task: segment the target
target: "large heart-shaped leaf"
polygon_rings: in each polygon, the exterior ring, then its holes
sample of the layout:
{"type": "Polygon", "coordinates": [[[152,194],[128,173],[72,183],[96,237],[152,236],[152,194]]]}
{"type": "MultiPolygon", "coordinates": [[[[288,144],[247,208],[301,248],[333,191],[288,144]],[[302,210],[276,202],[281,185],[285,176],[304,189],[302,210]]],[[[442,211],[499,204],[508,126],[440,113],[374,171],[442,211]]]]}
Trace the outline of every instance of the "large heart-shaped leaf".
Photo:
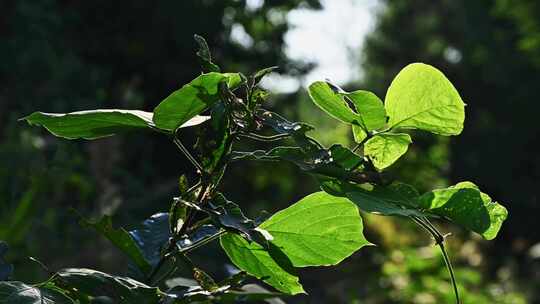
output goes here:
{"type": "Polygon", "coordinates": [[[437,69],[429,65],[420,63],[414,63],[405,67],[395,78],[388,89],[385,100],[385,105],[389,120],[389,127],[394,128],[408,128],[419,129],[442,135],[456,135],[462,132],[465,114],[464,109],[464,104],[458,92],[444,74],[437,69]]]}
{"type": "Polygon", "coordinates": [[[219,84],[224,81],[227,82],[229,88],[234,89],[240,84],[241,80],[239,74],[233,73],[220,73],[213,72],[201,75],[171,94],[160,103],[154,110],[153,121],[157,127],[164,130],[171,131],[182,125],[214,104],[219,98],[219,84]]]}
{"type": "MultiPolygon", "coordinates": [[[[140,129],[147,129],[155,127],[152,119],[154,113],[136,110],[106,109],[82,111],[67,113],[53,113],[35,112],[21,119],[32,125],[44,126],[49,132],[56,136],[68,139],[76,139],[81,138],[89,140],[111,136],[122,132],[140,129]]],[[[209,119],[211,117],[203,116],[195,116],[181,126],[187,127],[199,124],[209,119]]]]}
{"type": "Polygon", "coordinates": [[[330,195],[324,192],[318,192],[309,195],[287,208],[275,214],[259,226],[269,232],[273,237],[272,243],[279,247],[289,258],[294,266],[298,267],[313,266],[323,266],[335,265],[362,247],[370,244],[363,235],[363,229],[362,220],[356,207],[347,199],[330,195]]]}
{"type": "Polygon", "coordinates": [[[262,278],[266,283],[283,292],[292,294],[302,292],[298,279],[293,273],[292,266],[301,267],[312,266],[335,265],[362,247],[370,244],[362,235],[363,225],[356,206],[345,198],[336,197],[323,192],[318,192],[309,195],[291,206],[275,214],[261,224],[259,228],[266,230],[272,237],[269,248],[264,248],[258,244],[248,242],[236,235],[227,235],[221,238],[222,246],[235,265],[250,274],[258,278],[262,278]]]}
{"type": "Polygon", "coordinates": [[[406,153],[408,146],[412,141],[408,134],[400,133],[382,133],[376,135],[368,140],[365,144],[364,149],[364,154],[370,158],[376,168],[380,170],[384,169],[390,166],[404,154],[406,153]]]}

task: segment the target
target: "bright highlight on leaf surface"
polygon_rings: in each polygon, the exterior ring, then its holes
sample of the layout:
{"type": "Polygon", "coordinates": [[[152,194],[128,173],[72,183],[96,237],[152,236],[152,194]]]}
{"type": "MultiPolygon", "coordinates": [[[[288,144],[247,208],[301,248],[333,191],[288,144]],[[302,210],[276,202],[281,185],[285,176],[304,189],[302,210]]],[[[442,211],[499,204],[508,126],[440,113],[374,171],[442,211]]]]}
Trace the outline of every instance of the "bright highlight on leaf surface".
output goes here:
{"type": "MultiPolygon", "coordinates": [[[[44,126],[49,132],[56,136],[68,139],[78,139],[80,138],[90,140],[111,136],[118,133],[142,129],[147,129],[156,128],[152,120],[153,113],[137,110],[105,109],[100,110],[82,111],[67,113],[53,113],[35,112],[21,119],[32,125],[44,126]]],[[[211,118],[207,116],[195,116],[184,123],[181,127],[188,127],[197,125],[211,118]]]]}

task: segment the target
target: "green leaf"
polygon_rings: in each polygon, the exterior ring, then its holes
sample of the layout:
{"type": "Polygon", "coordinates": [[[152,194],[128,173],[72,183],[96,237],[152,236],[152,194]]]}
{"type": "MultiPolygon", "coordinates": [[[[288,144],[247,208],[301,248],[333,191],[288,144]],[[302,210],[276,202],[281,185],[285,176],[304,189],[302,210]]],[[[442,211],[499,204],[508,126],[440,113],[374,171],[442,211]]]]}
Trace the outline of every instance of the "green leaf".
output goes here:
{"type": "Polygon", "coordinates": [[[265,239],[256,229],[256,223],[252,220],[247,218],[243,213],[239,206],[233,202],[228,200],[219,192],[212,200],[210,204],[212,210],[208,210],[211,217],[217,226],[229,231],[235,231],[241,234],[251,242],[255,241],[259,243],[263,243],[265,239]]]}
{"type": "Polygon", "coordinates": [[[343,97],[335,93],[333,89],[326,82],[318,81],[311,84],[308,89],[309,95],[315,104],[329,115],[345,123],[360,125],[360,118],[347,104],[343,97]]]}
{"type": "Polygon", "coordinates": [[[115,276],[94,270],[81,268],[82,269],[65,269],[59,272],[51,279],[57,287],[62,287],[66,285],[77,290],[77,292],[83,295],[87,295],[93,298],[100,297],[110,299],[110,303],[132,303],[151,304],[158,303],[165,295],[156,288],[148,286],[142,283],[127,277],[115,276]]]}
{"type": "Polygon", "coordinates": [[[385,169],[391,165],[404,154],[406,153],[408,146],[412,141],[408,134],[400,133],[382,133],[374,136],[367,141],[364,146],[364,154],[372,160],[374,166],[379,170],[385,169]]]}
{"type": "Polygon", "coordinates": [[[359,185],[340,181],[336,179],[326,180],[321,184],[322,189],[336,195],[346,197],[357,205],[361,210],[379,215],[394,216],[424,216],[447,219],[481,235],[488,240],[495,238],[508,214],[505,207],[495,202],[486,194],[481,192],[476,185],[470,182],[463,182],[448,188],[433,190],[422,195],[412,186],[399,182],[395,182],[387,186],[365,184],[359,185]]]}
{"type": "Polygon", "coordinates": [[[76,303],[63,293],[57,290],[38,285],[34,286],[25,284],[17,281],[8,281],[6,282],[0,282],[0,303],[3,304],[69,304],[76,303]]]}
{"type": "Polygon", "coordinates": [[[408,128],[419,129],[442,135],[456,135],[461,133],[465,116],[464,109],[464,104],[458,92],[444,74],[437,69],[429,65],[421,63],[414,63],[405,67],[395,78],[388,89],[385,100],[386,111],[389,117],[389,128],[408,128]]]}
{"type": "Polygon", "coordinates": [[[169,131],[174,131],[177,127],[182,125],[211,106],[219,100],[219,84],[223,81],[227,82],[229,88],[234,89],[240,84],[241,80],[239,74],[235,73],[222,73],[210,72],[212,73],[202,74],[167,97],[154,109],[153,121],[158,128],[169,131]]]}
{"type": "Polygon", "coordinates": [[[272,243],[280,248],[289,258],[294,266],[298,267],[335,265],[362,247],[370,244],[363,235],[363,229],[362,220],[355,205],[345,198],[336,197],[324,192],[317,192],[307,196],[291,206],[275,214],[263,223],[259,227],[269,232],[273,237],[272,243]]]}
{"type": "Polygon", "coordinates": [[[396,182],[387,186],[364,184],[359,185],[345,182],[334,179],[335,180],[327,180],[321,185],[323,190],[327,191],[335,195],[340,195],[347,198],[358,206],[363,211],[380,215],[391,216],[422,216],[426,215],[422,211],[418,210],[418,204],[415,200],[419,194],[412,186],[396,182]]]}
{"type": "Polygon", "coordinates": [[[361,218],[356,207],[351,202],[344,198],[332,196],[324,192],[318,192],[307,196],[291,206],[275,214],[259,226],[272,236],[269,248],[264,248],[260,245],[255,243],[249,243],[239,236],[228,234],[221,239],[222,246],[235,265],[249,274],[261,279],[278,290],[291,294],[302,292],[302,288],[294,274],[292,266],[301,267],[312,266],[335,265],[362,247],[370,244],[364,237],[362,233],[363,228],[361,218]]]}
{"type": "Polygon", "coordinates": [[[129,231],[129,234],[140,249],[146,261],[153,267],[157,265],[161,256],[161,250],[167,243],[171,235],[169,225],[169,213],[158,213],[153,215],[149,218],[143,221],[140,228],[129,231]]]}
{"type": "MultiPolygon", "coordinates": [[[[49,132],[56,136],[68,139],[76,139],[81,138],[89,140],[111,136],[121,132],[151,128],[155,126],[152,120],[153,113],[136,110],[104,109],[99,110],[83,111],[67,113],[53,113],[35,112],[21,119],[26,121],[31,125],[36,125],[45,127],[49,132]]],[[[195,116],[181,127],[187,127],[199,124],[210,118],[203,116],[195,116]]]]}
{"type": "Polygon", "coordinates": [[[93,228],[112,242],[115,246],[132,259],[132,260],[139,268],[143,273],[147,274],[151,271],[152,267],[149,262],[145,258],[143,252],[139,248],[136,242],[126,230],[122,228],[114,229],[112,223],[112,218],[109,216],[104,216],[97,222],[92,222],[85,219],[81,219],[81,223],[86,226],[93,228]]]}
{"type": "Polygon", "coordinates": [[[230,136],[230,122],[227,111],[224,104],[218,103],[212,108],[211,115],[212,118],[209,124],[206,124],[205,127],[200,129],[196,146],[199,154],[200,154],[201,164],[205,172],[215,176],[212,183],[218,184],[223,172],[213,172],[217,169],[224,171],[225,167],[224,165],[225,157],[230,151],[232,144],[232,139],[230,136]]]}
{"type": "Polygon", "coordinates": [[[437,215],[447,218],[456,223],[466,228],[478,233],[488,240],[495,238],[508,214],[506,208],[496,202],[492,201],[488,195],[480,191],[477,186],[470,182],[463,182],[449,188],[441,189],[437,189],[424,194],[419,197],[419,207],[437,215]]]}
{"type": "Polygon", "coordinates": [[[367,133],[361,126],[356,125],[352,125],[352,129],[354,141],[357,143],[361,143],[366,139],[368,134],[367,133]]]}
{"type": "Polygon", "coordinates": [[[220,237],[220,244],[234,264],[240,269],[272,286],[283,293],[292,294],[305,293],[288,258],[274,246],[270,246],[269,250],[254,242],[250,243],[240,236],[230,233],[228,233],[220,237]]]}
{"type": "Polygon", "coordinates": [[[359,116],[360,116],[363,127],[368,131],[376,130],[385,127],[387,118],[386,116],[386,112],[383,104],[379,97],[378,97],[373,93],[368,91],[358,90],[353,92],[347,93],[341,93],[350,99],[354,105],[359,116]]]}

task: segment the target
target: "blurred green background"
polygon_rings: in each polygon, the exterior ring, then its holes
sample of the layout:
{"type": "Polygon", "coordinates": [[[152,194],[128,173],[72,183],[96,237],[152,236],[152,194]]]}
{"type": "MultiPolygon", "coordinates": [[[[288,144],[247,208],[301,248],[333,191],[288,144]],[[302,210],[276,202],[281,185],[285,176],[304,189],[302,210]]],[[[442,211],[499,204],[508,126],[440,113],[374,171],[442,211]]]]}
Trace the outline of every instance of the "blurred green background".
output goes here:
{"type": "MultiPolygon", "coordinates": [[[[37,283],[47,275],[26,257],[34,256],[54,270],[66,267],[87,267],[118,274],[126,273],[126,258],[96,233],[81,228],[70,208],[90,217],[113,213],[116,224],[131,228],[155,212],[166,211],[177,190],[177,177],[182,173],[195,177],[191,166],[166,138],[147,133],[124,135],[90,142],[60,140],[37,128],[32,128],[16,120],[34,111],[61,112],[99,108],[127,108],[151,111],[164,97],[199,73],[192,36],[197,33],[206,37],[217,61],[226,71],[250,72],[278,64],[280,75],[274,75],[265,83],[276,92],[267,107],[280,112],[292,120],[302,120],[320,126],[313,136],[328,144],[336,142],[353,145],[349,129],[326,117],[306,98],[305,82],[316,76],[318,61],[294,56],[286,39],[305,12],[328,10],[330,5],[339,12],[358,6],[373,19],[363,35],[336,18],[337,33],[318,31],[317,23],[334,24],[333,20],[312,19],[301,26],[314,29],[296,44],[296,51],[315,52],[312,41],[344,36],[357,47],[348,49],[347,70],[353,77],[339,79],[345,87],[372,90],[383,99],[386,87],[398,71],[408,63],[419,61],[437,66],[453,82],[468,105],[465,130],[460,137],[442,138],[419,132],[405,158],[390,170],[398,178],[425,190],[470,179],[508,208],[510,215],[496,240],[489,242],[456,227],[437,222],[443,231],[453,233],[448,242],[465,303],[540,303],[540,237],[537,226],[540,172],[540,136],[538,90],[540,82],[540,2],[533,0],[418,0],[410,1],[226,0],[168,1],[1,0],[0,5],[0,238],[11,245],[7,258],[15,264],[14,279],[37,283]]],[[[366,235],[377,247],[364,248],[335,268],[314,268],[302,270],[302,281],[310,295],[286,298],[287,303],[449,303],[454,299],[442,258],[428,237],[405,220],[365,215],[366,235]]],[[[316,189],[314,181],[290,164],[242,162],[230,166],[222,190],[254,216],[262,209],[277,211],[316,189]]],[[[218,278],[226,275],[225,256],[217,250],[196,252],[205,268],[218,278]]],[[[187,143],[194,141],[194,131],[186,131],[187,143]]],[[[252,143],[240,148],[255,148],[252,143]]]]}

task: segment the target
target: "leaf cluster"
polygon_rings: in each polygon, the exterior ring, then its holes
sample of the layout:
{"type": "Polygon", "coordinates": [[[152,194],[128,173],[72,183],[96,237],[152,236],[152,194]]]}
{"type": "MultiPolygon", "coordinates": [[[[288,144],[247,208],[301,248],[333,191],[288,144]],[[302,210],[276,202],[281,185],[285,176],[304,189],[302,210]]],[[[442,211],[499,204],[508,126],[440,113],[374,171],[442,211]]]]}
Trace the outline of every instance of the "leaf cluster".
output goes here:
{"type": "MultiPolygon", "coordinates": [[[[336,265],[363,247],[373,245],[364,237],[361,211],[387,216],[401,216],[409,219],[432,235],[441,249],[455,287],[455,279],[444,245],[444,237],[430,222],[430,218],[449,220],[488,239],[494,239],[507,215],[507,210],[470,182],[463,182],[449,188],[437,189],[421,194],[411,185],[385,177],[382,173],[404,155],[413,141],[407,130],[416,129],[444,136],[457,135],[463,130],[465,105],[457,91],[441,71],[427,64],[415,63],[406,66],[393,80],[383,101],[373,93],[363,90],[348,92],[327,81],[318,81],[308,86],[309,95],[316,106],[342,123],[350,125],[357,145],[352,149],[336,144],[326,148],[308,134],[314,127],[301,122],[293,122],[263,107],[269,94],[257,84],[276,68],[267,68],[248,76],[238,73],[223,73],[213,60],[203,37],[196,36],[203,73],[168,96],[152,111],[108,109],[59,114],[36,112],[22,119],[33,125],[42,126],[54,135],[68,139],[95,139],[135,130],[150,130],[167,137],[191,163],[197,175],[196,181],[180,176],[178,193],[171,199],[170,211],[153,215],[132,231],[114,227],[111,217],[106,216],[96,221],[81,218],[82,225],[94,229],[130,258],[130,277],[119,277],[89,269],[66,269],[54,273],[48,281],[34,285],[11,281],[0,282],[0,296],[11,301],[78,303],[116,302],[121,303],[150,303],[231,302],[267,299],[282,295],[304,293],[296,268],[336,265]],[[238,205],[218,190],[227,167],[243,161],[288,161],[312,176],[320,185],[321,191],[310,194],[269,217],[249,219],[238,205]],[[232,262],[241,271],[222,282],[217,282],[189,258],[193,251],[217,239],[232,262]],[[262,141],[273,145],[269,150],[241,151],[235,150],[235,143],[246,140],[262,141]],[[174,279],[179,268],[189,270],[196,284],[168,286],[164,283],[174,279]],[[182,141],[183,128],[197,127],[198,140],[194,147],[186,147],[182,141]],[[276,292],[247,284],[251,276],[275,288],[276,292]]],[[[7,280],[11,269],[0,259],[0,279],[7,280]]]]}

